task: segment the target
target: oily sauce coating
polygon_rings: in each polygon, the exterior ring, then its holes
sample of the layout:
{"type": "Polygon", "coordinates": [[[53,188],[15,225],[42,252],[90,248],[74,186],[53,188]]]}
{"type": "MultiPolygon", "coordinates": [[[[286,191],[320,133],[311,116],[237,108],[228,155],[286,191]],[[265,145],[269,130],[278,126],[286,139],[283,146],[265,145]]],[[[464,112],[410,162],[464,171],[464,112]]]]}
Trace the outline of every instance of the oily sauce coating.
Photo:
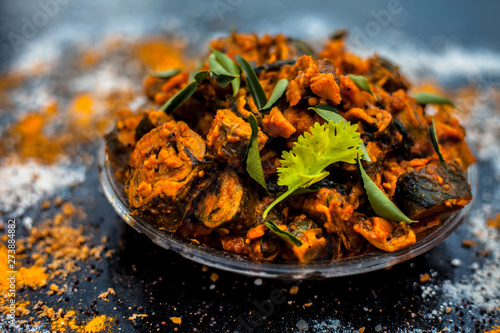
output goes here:
{"type": "MultiPolygon", "coordinates": [[[[473,197],[463,172],[476,160],[465,143],[465,131],[453,114],[453,108],[446,106],[436,106],[438,112],[433,117],[444,163],[440,162],[429,138],[429,129],[432,119],[409,93],[410,85],[395,65],[377,56],[365,59],[348,52],[341,35],[332,39],[316,57],[302,54],[299,42],[281,35],[259,37],[254,34],[232,34],[228,37],[212,41],[209,45],[234,60],[236,55],[242,56],[253,66],[267,99],[280,79],[287,79],[289,84],[281,99],[268,110],[258,110],[243,75],[239,91],[233,92],[230,84],[223,89],[213,80],[206,79],[198,85],[196,92],[171,115],[167,116],[156,110],[121,121],[108,137],[108,153],[114,153],[114,161],[126,161],[124,174],[128,175],[125,186],[131,208],[157,226],[205,245],[260,261],[297,261],[332,260],[377,251],[398,251],[414,244],[420,235],[438,226],[440,214],[464,207],[473,197]],[[276,205],[263,220],[263,212],[288,187],[278,185],[280,159],[284,151],[290,150],[301,135],[310,131],[311,127],[325,122],[311,107],[328,104],[350,123],[355,124],[372,162],[361,162],[367,174],[386,196],[412,219],[418,219],[420,223],[410,224],[384,219],[375,213],[369,202],[355,164],[336,163],[326,168],[330,175],[316,184],[317,188],[306,193],[292,196],[276,205]],[[246,173],[244,158],[252,132],[248,119],[252,115],[258,120],[257,144],[268,192],[246,173]],[[277,235],[265,226],[270,222],[300,240],[300,246],[277,235]],[[363,75],[366,79],[374,95],[357,86],[347,74],[363,75]]],[[[146,95],[159,106],[188,84],[188,73],[182,73],[167,79],[148,77],[144,83],[146,95]]],[[[205,57],[203,70],[210,69],[205,57]]]]}
{"type": "Polygon", "coordinates": [[[204,177],[205,173],[201,164],[205,157],[206,147],[204,140],[183,122],[170,121],[144,135],[137,143],[130,160],[130,176],[127,182],[126,190],[131,208],[135,209],[140,212],[162,217],[160,224],[169,230],[175,230],[182,222],[184,215],[183,208],[188,204],[189,192],[199,179],[204,177]]]}

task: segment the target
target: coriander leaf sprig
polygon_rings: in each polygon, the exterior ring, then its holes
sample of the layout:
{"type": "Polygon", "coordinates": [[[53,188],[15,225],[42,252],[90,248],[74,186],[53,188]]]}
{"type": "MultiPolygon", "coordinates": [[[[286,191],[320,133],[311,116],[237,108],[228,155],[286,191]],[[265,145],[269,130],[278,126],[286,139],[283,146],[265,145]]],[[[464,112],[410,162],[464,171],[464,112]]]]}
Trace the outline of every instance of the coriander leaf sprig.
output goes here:
{"type": "Polygon", "coordinates": [[[330,165],[337,162],[355,163],[357,155],[363,153],[359,147],[362,142],[359,134],[356,130],[358,126],[349,122],[340,122],[336,123],[329,121],[328,123],[321,125],[317,123],[310,129],[312,134],[306,133],[299,137],[297,141],[289,152],[286,151],[282,153],[281,165],[278,169],[278,185],[287,186],[288,190],[273,201],[262,214],[265,219],[271,209],[290,195],[299,188],[305,188],[320,181],[330,174],[324,169],[330,165]]]}
{"type": "MultiPolygon", "coordinates": [[[[343,122],[347,123],[347,120],[340,115],[337,110],[328,104],[318,105],[314,107],[307,108],[314,111],[327,122],[331,120],[335,122],[343,122]]],[[[363,142],[360,145],[360,147],[363,152],[363,160],[368,161],[366,162],[371,162],[371,158],[370,158],[367,150],[363,142]]]]}

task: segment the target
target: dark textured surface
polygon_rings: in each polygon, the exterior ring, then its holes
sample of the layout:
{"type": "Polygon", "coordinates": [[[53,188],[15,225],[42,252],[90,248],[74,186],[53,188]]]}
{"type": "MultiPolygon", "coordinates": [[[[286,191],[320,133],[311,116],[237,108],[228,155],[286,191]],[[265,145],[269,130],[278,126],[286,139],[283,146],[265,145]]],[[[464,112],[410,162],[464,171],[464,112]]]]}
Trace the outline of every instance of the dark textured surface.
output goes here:
{"type": "MultiPolygon", "coordinates": [[[[65,307],[87,310],[89,304],[110,286],[117,292],[108,302],[98,301],[93,313],[105,314],[116,319],[121,332],[172,332],[175,326],[182,332],[231,332],[236,331],[271,332],[298,331],[296,323],[303,318],[312,332],[346,332],[365,327],[367,332],[381,331],[435,331],[461,329],[470,332],[500,325],[498,312],[483,312],[480,305],[454,298],[450,313],[441,312],[440,306],[449,300],[440,288],[444,281],[459,281],[471,275],[469,264],[484,261],[479,248],[465,248],[460,245],[462,240],[474,237],[464,224],[444,242],[426,254],[390,269],[348,278],[295,282],[264,280],[261,286],[255,284],[256,279],[210,269],[203,271],[202,266],[189,261],[175,253],[161,249],[126,225],[115,213],[100,190],[96,164],[88,169],[85,184],[66,193],[64,198],[82,205],[88,218],[81,222],[96,242],[103,236],[109,236],[108,248],[117,250],[111,258],[85,264],[77,274],[78,292],[68,296],[65,307]],[[428,272],[436,292],[435,296],[423,298],[419,276],[428,272]],[[259,304],[273,297],[279,304],[262,308],[259,304]],[[134,313],[148,314],[148,318],[140,318],[134,321],[127,319],[134,313]],[[458,257],[463,264],[454,268],[449,261],[458,257]],[[182,316],[182,325],[174,325],[169,319],[182,316]],[[293,285],[298,285],[299,292],[294,296],[288,292],[293,285]],[[209,278],[214,271],[219,275],[218,281],[212,282],[209,278]]],[[[201,43],[218,31],[224,32],[235,26],[244,31],[283,32],[299,37],[312,37],[315,17],[328,22],[331,29],[363,27],[374,19],[370,12],[384,9],[388,3],[364,1],[334,3],[330,1],[233,1],[239,4],[219,17],[214,8],[215,1],[108,1],[101,5],[98,1],[71,1],[19,49],[14,48],[8,38],[10,32],[19,33],[23,24],[22,17],[29,17],[40,10],[38,2],[6,0],[0,3],[0,69],[6,69],[23,54],[30,50],[31,42],[59,35],[63,29],[71,28],[72,33],[58,41],[70,45],[81,38],[87,41],[97,40],[117,26],[123,25],[125,31],[141,30],[142,34],[177,29],[168,24],[175,21],[180,32],[193,44],[201,43]],[[308,24],[290,24],[289,18],[302,15],[308,18],[308,24]]],[[[387,29],[408,35],[430,50],[439,51],[448,41],[461,47],[500,50],[498,13],[500,9],[500,2],[442,1],[438,2],[400,1],[405,10],[387,29]]],[[[482,207],[484,192],[493,196],[499,185],[494,182],[480,181],[479,195],[472,210],[482,207]]],[[[61,305],[45,295],[46,290],[40,290],[30,296],[34,299],[47,299],[48,304],[61,305]]],[[[492,174],[490,163],[480,162],[479,174],[492,174]]],[[[33,210],[26,213],[37,221],[40,211],[33,210]]],[[[373,42],[385,38],[382,32],[373,42]]]]}

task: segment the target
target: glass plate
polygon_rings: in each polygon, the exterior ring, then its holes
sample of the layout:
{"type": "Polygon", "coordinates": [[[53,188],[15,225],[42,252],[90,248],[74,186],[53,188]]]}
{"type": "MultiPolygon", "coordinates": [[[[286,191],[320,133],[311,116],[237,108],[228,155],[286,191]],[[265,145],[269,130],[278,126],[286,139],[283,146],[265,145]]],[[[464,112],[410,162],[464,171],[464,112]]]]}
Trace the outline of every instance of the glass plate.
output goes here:
{"type": "MultiPolygon", "coordinates": [[[[105,150],[104,141],[99,148],[98,159],[99,178],[105,195],[118,214],[122,217],[124,221],[137,231],[146,235],[155,243],[161,247],[173,250],[186,258],[205,265],[220,269],[245,275],[264,278],[297,279],[320,279],[353,275],[377,270],[397,264],[415,257],[431,249],[440,243],[452,233],[462,222],[470,209],[472,202],[462,209],[451,213],[444,217],[441,224],[432,229],[421,239],[409,247],[395,252],[375,252],[354,257],[336,260],[318,261],[305,264],[297,263],[281,263],[259,262],[253,261],[244,257],[207,247],[176,236],[169,232],[155,228],[144,219],[137,215],[131,215],[132,211],[128,205],[128,199],[124,191],[124,186],[116,180],[105,150]]],[[[474,197],[477,186],[477,174],[475,165],[471,165],[465,173],[470,185],[474,197]]]]}

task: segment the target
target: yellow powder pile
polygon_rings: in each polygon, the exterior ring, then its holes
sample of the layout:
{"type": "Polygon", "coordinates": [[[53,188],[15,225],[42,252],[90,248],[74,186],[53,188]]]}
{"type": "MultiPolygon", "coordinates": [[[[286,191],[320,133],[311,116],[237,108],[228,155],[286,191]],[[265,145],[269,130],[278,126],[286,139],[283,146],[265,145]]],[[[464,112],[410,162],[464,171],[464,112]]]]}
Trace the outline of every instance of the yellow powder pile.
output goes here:
{"type": "Polygon", "coordinates": [[[46,285],[48,276],[45,268],[38,266],[32,266],[28,268],[24,267],[21,267],[18,272],[16,280],[18,288],[29,287],[33,289],[37,289],[38,287],[42,287],[46,285]]]}
{"type": "Polygon", "coordinates": [[[487,226],[489,227],[496,228],[500,228],[500,213],[499,213],[494,217],[488,218],[487,221],[487,226]]]}
{"type": "MultiPolygon", "coordinates": [[[[66,332],[69,328],[71,332],[100,332],[111,325],[112,318],[103,316],[97,317],[82,326],[76,325],[75,311],[64,311],[61,307],[57,311],[40,302],[30,307],[31,303],[19,298],[20,289],[27,288],[35,290],[50,284],[46,295],[60,295],[67,292],[67,288],[58,286],[55,282],[59,281],[63,284],[68,275],[80,269],[81,262],[91,258],[100,260],[104,245],[91,247],[87,244],[88,238],[83,235],[83,227],[74,228],[71,224],[72,218],[85,218],[85,214],[79,209],[69,202],[62,203],[61,199],[56,199],[52,205],[60,208],[60,212],[56,213],[54,217],[41,223],[36,227],[32,228],[28,237],[17,239],[16,264],[16,288],[18,293],[16,303],[16,315],[19,319],[33,312],[40,318],[46,318],[51,322],[53,331],[66,332]],[[30,266],[20,266],[21,261],[28,256],[34,264],[30,266]]],[[[0,243],[0,312],[5,313],[9,310],[4,305],[8,295],[10,284],[8,280],[10,268],[8,266],[8,248],[4,243],[0,243]]],[[[114,295],[114,289],[107,292],[114,295]]]]}
{"type": "Polygon", "coordinates": [[[86,332],[84,333],[90,332],[92,333],[97,332],[101,332],[105,330],[110,327],[110,323],[112,322],[112,318],[110,318],[104,315],[103,315],[96,317],[86,324],[84,330],[80,332],[86,332]]]}
{"type": "MultiPolygon", "coordinates": [[[[117,120],[129,116],[132,111],[128,107],[137,95],[142,95],[142,87],[123,84],[116,80],[115,89],[104,92],[100,89],[92,91],[82,91],[59,100],[57,95],[51,96],[46,105],[32,110],[20,117],[15,113],[11,119],[15,119],[0,140],[0,157],[20,163],[33,160],[46,164],[57,164],[63,159],[77,157],[85,163],[93,158],[80,148],[83,143],[92,142],[102,137],[117,120]]],[[[50,286],[45,293],[49,297],[64,294],[67,290],[67,282],[72,274],[80,269],[81,262],[91,258],[99,260],[105,245],[90,247],[88,243],[90,236],[86,235],[83,227],[72,227],[72,219],[85,217],[84,213],[70,203],[63,203],[58,199],[54,203],[44,202],[42,209],[60,206],[60,211],[51,218],[36,224],[25,238],[18,234],[16,255],[17,273],[16,277],[17,291],[16,314],[20,319],[30,313],[51,322],[53,331],[98,332],[108,329],[112,322],[111,318],[104,316],[96,317],[80,326],[76,325],[79,319],[72,309],[53,309],[42,303],[21,300],[23,295],[30,296],[28,291],[50,286]],[[30,265],[22,264],[29,261],[30,265]]],[[[156,39],[131,43],[118,40],[114,40],[93,50],[85,50],[76,55],[77,63],[74,71],[86,75],[97,69],[101,61],[109,61],[113,56],[113,52],[123,53],[123,48],[129,51],[128,57],[135,59],[150,71],[174,68],[191,70],[183,66],[194,67],[194,61],[182,59],[182,52],[186,45],[182,42],[156,39]]],[[[49,75],[52,68],[42,64],[22,73],[5,73],[0,79],[0,109],[16,112],[15,101],[11,98],[13,90],[24,86],[34,78],[49,75]]],[[[0,241],[0,311],[5,311],[4,305],[10,284],[7,279],[8,248],[0,241]]],[[[105,301],[114,292],[111,288],[98,299],[105,301]]],[[[104,256],[109,256],[113,250],[109,250],[104,256]]],[[[3,237],[2,242],[8,241],[3,237]]]]}
{"type": "Polygon", "coordinates": [[[486,333],[500,333],[500,326],[496,326],[498,327],[494,327],[490,330],[483,332],[486,333]]]}
{"type": "Polygon", "coordinates": [[[44,221],[38,226],[32,228],[29,236],[19,241],[25,252],[30,254],[37,265],[41,266],[45,265],[49,270],[49,277],[53,278],[57,276],[65,277],[69,274],[79,270],[77,262],[86,260],[89,258],[99,259],[104,246],[102,245],[91,248],[86,244],[88,237],[83,235],[83,226],[76,228],[72,227],[70,223],[73,216],[85,217],[84,213],[77,209],[70,203],[64,203],[61,208],[61,212],[57,213],[53,219],[44,221]]]}
{"type": "MultiPolygon", "coordinates": [[[[17,289],[21,287],[29,287],[35,290],[46,285],[47,283],[47,275],[44,268],[37,266],[32,266],[28,268],[24,267],[19,268],[16,275],[16,284],[17,289]]],[[[8,273],[13,270],[8,267],[8,248],[2,243],[0,243],[0,313],[6,313],[10,310],[4,306],[6,299],[10,298],[10,283],[7,279],[12,274],[8,273]]],[[[18,299],[16,301],[16,316],[22,316],[27,315],[31,312],[27,308],[31,302],[18,299]]]]}
{"type": "Polygon", "coordinates": [[[159,71],[171,69],[184,69],[185,65],[185,60],[181,56],[179,49],[181,46],[179,43],[171,42],[167,44],[164,40],[157,39],[138,43],[135,47],[137,56],[143,64],[155,71],[159,71]]]}
{"type": "Polygon", "coordinates": [[[52,322],[52,331],[68,332],[87,333],[107,332],[111,332],[114,320],[106,315],[97,316],[92,319],[85,324],[80,325],[76,324],[75,311],[69,311],[63,316],[55,314],[55,318],[52,322]]]}

